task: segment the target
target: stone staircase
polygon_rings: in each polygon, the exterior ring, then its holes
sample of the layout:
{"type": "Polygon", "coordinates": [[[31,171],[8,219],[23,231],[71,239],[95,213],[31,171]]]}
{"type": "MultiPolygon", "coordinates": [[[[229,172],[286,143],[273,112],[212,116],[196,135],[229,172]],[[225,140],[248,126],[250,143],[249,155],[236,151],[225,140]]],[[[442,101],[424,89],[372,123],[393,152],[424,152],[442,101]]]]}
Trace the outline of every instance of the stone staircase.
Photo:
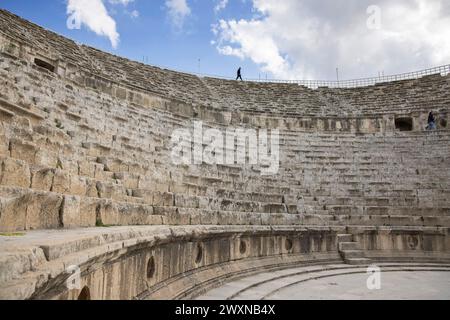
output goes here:
{"type": "Polygon", "coordinates": [[[371,263],[371,260],[365,257],[364,251],[361,248],[358,242],[353,241],[353,235],[349,234],[342,234],[338,236],[338,246],[339,252],[345,263],[352,265],[367,265],[371,263]]]}

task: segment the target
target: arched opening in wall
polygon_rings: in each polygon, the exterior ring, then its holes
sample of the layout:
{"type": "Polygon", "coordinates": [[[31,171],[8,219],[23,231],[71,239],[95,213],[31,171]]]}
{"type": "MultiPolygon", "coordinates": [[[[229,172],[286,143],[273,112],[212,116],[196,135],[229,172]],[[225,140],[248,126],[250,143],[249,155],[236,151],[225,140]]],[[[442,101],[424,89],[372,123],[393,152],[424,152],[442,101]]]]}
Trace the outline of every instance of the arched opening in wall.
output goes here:
{"type": "Polygon", "coordinates": [[[86,285],[81,291],[78,297],[78,300],[82,301],[85,300],[91,300],[90,290],[86,285]]]}
{"type": "Polygon", "coordinates": [[[447,128],[447,124],[448,124],[446,119],[441,119],[440,122],[440,126],[443,128],[447,128]]]}
{"type": "Polygon", "coordinates": [[[241,255],[245,254],[247,250],[247,245],[245,241],[243,240],[240,241],[239,251],[241,255]]]}
{"type": "Polygon", "coordinates": [[[402,118],[396,118],[395,121],[395,128],[400,131],[412,131],[413,129],[413,119],[409,117],[404,117],[402,118]]]}
{"type": "Polygon", "coordinates": [[[203,258],[203,248],[201,244],[197,244],[195,259],[195,263],[198,264],[202,262],[203,258]]]}
{"type": "Polygon", "coordinates": [[[287,251],[291,251],[293,247],[293,243],[291,239],[286,239],[285,243],[285,247],[287,251]]]}
{"type": "Polygon", "coordinates": [[[38,66],[47,70],[53,73],[54,71],[55,73],[55,66],[48,62],[40,59],[39,58],[35,58],[34,61],[34,63],[38,66]]]}
{"type": "Polygon", "coordinates": [[[147,279],[149,279],[149,280],[153,278],[155,274],[155,260],[153,256],[148,260],[147,267],[147,279]]]}

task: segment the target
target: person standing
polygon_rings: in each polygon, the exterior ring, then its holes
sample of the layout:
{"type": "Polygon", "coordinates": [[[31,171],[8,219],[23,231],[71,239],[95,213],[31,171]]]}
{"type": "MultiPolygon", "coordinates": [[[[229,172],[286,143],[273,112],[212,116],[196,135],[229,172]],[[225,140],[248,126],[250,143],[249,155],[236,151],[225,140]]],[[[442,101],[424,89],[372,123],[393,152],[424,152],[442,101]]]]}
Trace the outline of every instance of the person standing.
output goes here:
{"type": "Polygon", "coordinates": [[[436,130],[437,127],[436,126],[435,118],[433,112],[430,112],[428,118],[428,123],[427,130],[436,130]]]}

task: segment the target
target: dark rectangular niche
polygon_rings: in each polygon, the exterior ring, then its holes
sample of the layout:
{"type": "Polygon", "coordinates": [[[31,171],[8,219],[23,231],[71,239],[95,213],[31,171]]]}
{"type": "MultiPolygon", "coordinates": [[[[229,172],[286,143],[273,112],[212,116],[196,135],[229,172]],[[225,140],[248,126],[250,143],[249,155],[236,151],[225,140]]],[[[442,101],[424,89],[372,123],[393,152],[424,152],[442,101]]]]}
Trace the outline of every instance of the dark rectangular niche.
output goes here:
{"type": "Polygon", "coordinates": [[[38,66],[47,70],[53,73],[54,71],[55,73],[55,66],[48,62],[40,59],[39,58],[35,58],[34,61],[34,63],[38,66]]]}
{"type": "Polygon", "coordinates": [[[413,129],[413,119],[410,117],[402,117],[400,118],[396,118],[395,121],[395,128],[400,131],[412,131],[413,129]]]}

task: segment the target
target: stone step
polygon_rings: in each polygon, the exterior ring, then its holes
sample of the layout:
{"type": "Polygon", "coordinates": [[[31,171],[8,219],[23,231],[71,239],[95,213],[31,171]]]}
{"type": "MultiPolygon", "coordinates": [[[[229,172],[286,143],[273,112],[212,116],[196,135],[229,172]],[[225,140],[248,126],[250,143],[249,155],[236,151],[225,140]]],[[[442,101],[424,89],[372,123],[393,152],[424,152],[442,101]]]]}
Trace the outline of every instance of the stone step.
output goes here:
{"type": "Polygon", "coordinates": [[[347,258],[349,259],[345,259],[345,262],[350,265],[370,265],[372,261],[371,259],[363,258],[347,258]]]}
{"type": "Polygon", "coordinates": [[[339,245],[339,249],[340,251],[353,250],[361,250],[360,244],[357,242],[340,242],[339,245]]]}
{"type": "Polygon", "coordinates": [[[353,235],[351,234],[339,234],[338,233],[337,238],[338,243],[345,242],[352,242],[353,240],[353,235]]]}
{"type": "Polygon", "coordinates": [[[364,258],[365,256],[364,252],[361,250],[342,250],[340,251],[344,259],[360,258],[364,258]]]}
{"type": "Polygon", "coordinates": [[[15,114],[29,118],[32,122],[36,124],[37,123],[45,119],[44,115],[37,113],[37,111],[33,111],[20,106],[3,99],[0,98],[0,106],[9,111],[14,113],[15,114]]]}
{"type": "Polygon", "coordinates": [[[0,119],[3,120],[3,118],[8,119],[8,120],[16,115],[15,114],[15,113],[1,107],[0,108],[0,119]]]}

